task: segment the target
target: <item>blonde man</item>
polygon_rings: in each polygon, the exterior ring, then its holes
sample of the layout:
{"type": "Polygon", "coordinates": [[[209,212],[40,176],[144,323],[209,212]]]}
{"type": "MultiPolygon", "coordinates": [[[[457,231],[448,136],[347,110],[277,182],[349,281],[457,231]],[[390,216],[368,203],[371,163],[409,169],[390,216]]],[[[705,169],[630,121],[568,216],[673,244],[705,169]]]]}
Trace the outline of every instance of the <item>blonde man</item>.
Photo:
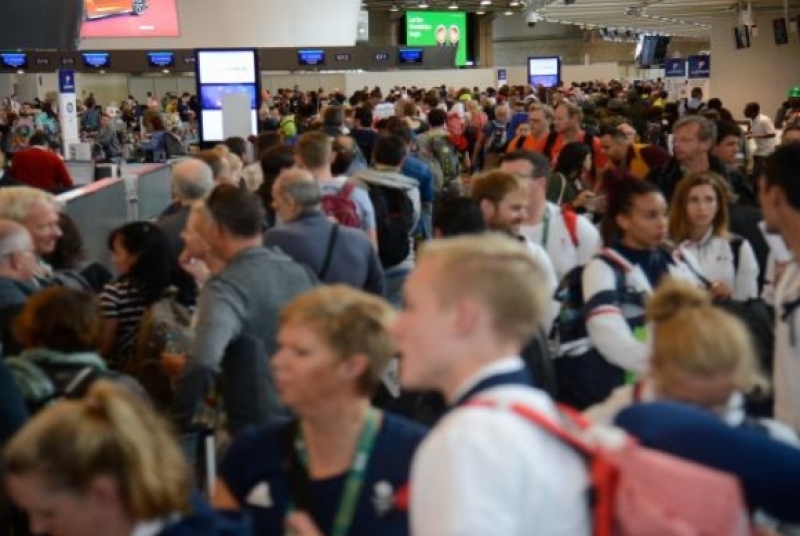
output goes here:
{"type": "Polygon", "coordinates": [[[510,403],[520,403],[551,418],[558,418],[558,411],[546,394],[531,387],[530,379],[519,356],[522,346],[533,337],[545,314],[549,299],[539,266],[522,244],[499,235],[437,240],[423,247],[417,269],[412,273],[405,288],[406,308],[400,315],[392,331],[402,357],[401,384],[408,389],[440,390],[453,409],[440,421],[418,450],[412,467],[411,528],[414,534],[445,536],[529,535],[534,526],[538,534],[580,536],[589,534],[590,523],[586,496],[587,478],[584,463],[574,451],[504,407],[510,403]],[[466,406],[469,401],[479,399],[491,402],[499,407],[466,406]]]}

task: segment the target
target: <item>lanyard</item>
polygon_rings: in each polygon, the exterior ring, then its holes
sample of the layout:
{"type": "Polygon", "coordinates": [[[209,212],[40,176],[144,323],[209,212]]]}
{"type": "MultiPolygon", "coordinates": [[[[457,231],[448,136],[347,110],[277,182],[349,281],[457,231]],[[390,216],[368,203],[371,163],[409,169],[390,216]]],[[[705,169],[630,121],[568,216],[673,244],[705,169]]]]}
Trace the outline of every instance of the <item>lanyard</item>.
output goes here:
{"type": "Polygon", "coordinates": [[[543,249],[547,249],[549,231],[550,223],[550,211],[548,206],[545,210],[545,214],[543,218],[543,224],[542,241],[541,241],[543,249]]]}
{"type": "MultiPolygon", "coordinates": [[[[351,467],[344,485],[342,497],[336,514],[330,536],[346,536],[351,527],[369,459],[378,432],[378,411],[372,408],[368,412],[364,427],[361,433],[351,467]]],[[[304,441],[298,427],[298,432],[295,438],[294,446],[299,459],[304,466],[308,468],[308,455],[304,441]]]]}

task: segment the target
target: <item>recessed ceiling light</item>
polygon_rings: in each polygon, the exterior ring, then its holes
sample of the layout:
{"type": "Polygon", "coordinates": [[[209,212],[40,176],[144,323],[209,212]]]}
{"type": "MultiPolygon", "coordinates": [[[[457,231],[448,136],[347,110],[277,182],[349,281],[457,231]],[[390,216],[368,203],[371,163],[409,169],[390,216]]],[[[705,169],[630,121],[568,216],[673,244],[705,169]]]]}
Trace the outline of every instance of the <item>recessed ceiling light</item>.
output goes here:
{"type": "Polygon", "coordinates": [[[476,11],[476,15],[484,15],[486,13],[485,10],[481,9],[479,9],[476,11]]]}
{"type": "Polygon", "coordinates": [[[492,0],[481,0],[480,5],[485,6],[490,5],[492,4],[492,0]]]}
{"type": "Polygon", "coordinates": [[[429,1],[427,0],[420,0],[418,6],[418,7],[422,9],[426,9],[430,7],[429,1]]]}
{"type": "Polygon", "coordinates": [[[450,4],[449,9],[452,10],[458,10],[459,8],[458,3],[454,1],[450,4]]]}
{"type": "Polygon", "coordinates": [[[510,0],[509,3],[509,7],[516,7],[520,6],[520,0],[510,0]]]}

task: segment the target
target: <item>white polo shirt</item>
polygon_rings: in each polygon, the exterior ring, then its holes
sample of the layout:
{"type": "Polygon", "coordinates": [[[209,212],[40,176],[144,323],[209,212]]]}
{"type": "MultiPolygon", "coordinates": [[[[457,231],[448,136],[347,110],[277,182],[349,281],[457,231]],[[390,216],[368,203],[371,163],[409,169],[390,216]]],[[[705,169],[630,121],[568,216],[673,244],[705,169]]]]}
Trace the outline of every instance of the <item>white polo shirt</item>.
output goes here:
{"type": "Polygon", "coordinates": [[[775,350],[773,376],[773,383],[775,399],[775,418],[800,433],[800,307],[795,307],[793,312],[787,315],[784,306],[800,299],[800,268],[794,260],[786,268],[775,290],[775,350]]]}
{"type": "Polygon", "coordinates": [[[575,234],[579,245],[576,246],[562,214],[562,209],[553,203],[548,203],[542,222],[534,225],[523,225],[520,230],[521,234],[531,241],[542,246],[547,253],[559,281],[573,268],[587,264],[603,246],[598,230],[584,216],[576,215],[576,221],[575,234]]]}
{"type": "MultiPolygon", "coordinates": [[[[513,402],[520,402],[554,419],[558,418],[554,404],[545,393],[530,387],[515,385],[503,385],[484,390],[476,397],[498,401],[500,408],[461,407],[450,410],[419,447],[412,466],[411,501],[411,532],[417,536],[529,536],[534,533],[549,536],[586,536],[590,534],[591,522],[587,492],[588,484],[586,465],[575,451],[536,426],[501,406],[513,402]]],[[[510,368],[524,366],[518,357],[504,359],[477,372],[464,386],[474,385],[478,378],[505,372],[510,368]]]]}
{"type": "MultiPolygon", "coordinates": [[[[761,114],[750,122],[750,132],[755,135],[777,134],[772,120],[764,114],[761,114]]],[[[754,138],[755,146],[754,156],[765,157],[770,155],[775,150],[777,139],[777,135],[770,138],[754,138]]]]}

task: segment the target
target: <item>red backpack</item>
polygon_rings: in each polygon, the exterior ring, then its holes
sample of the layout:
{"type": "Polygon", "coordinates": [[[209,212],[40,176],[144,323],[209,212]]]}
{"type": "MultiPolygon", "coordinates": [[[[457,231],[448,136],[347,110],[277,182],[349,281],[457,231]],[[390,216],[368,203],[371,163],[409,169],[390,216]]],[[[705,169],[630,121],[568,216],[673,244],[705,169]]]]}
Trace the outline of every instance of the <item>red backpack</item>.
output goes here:
{"type": "Polygon", "coordinates": [[[331,194],[323,195],[321,200],[322,208],[325,214],[332,218],[339,224],[347,227],[360,228],[362,223],[355,203],[351,197],[351,195],[356,186],[353,182],[347,182],[336,194],[331,194]]]}
{"type": "MultiPolygon", "coordinates": [[[[562,425],[527,405],[511,403],[508,409],[565,443],[587,460],[592,494],[593,536],[747,536],[751,534],[749,520],[738,480],[734,476],[639,445],[633,438],[621,430],[609,427],[604,429],[593,426],[572,408],[561,407],[568,424],[562,425]]],[[[467,402],[467,406],[501,407],[496,401],[484,399],[467,402]]]]}

